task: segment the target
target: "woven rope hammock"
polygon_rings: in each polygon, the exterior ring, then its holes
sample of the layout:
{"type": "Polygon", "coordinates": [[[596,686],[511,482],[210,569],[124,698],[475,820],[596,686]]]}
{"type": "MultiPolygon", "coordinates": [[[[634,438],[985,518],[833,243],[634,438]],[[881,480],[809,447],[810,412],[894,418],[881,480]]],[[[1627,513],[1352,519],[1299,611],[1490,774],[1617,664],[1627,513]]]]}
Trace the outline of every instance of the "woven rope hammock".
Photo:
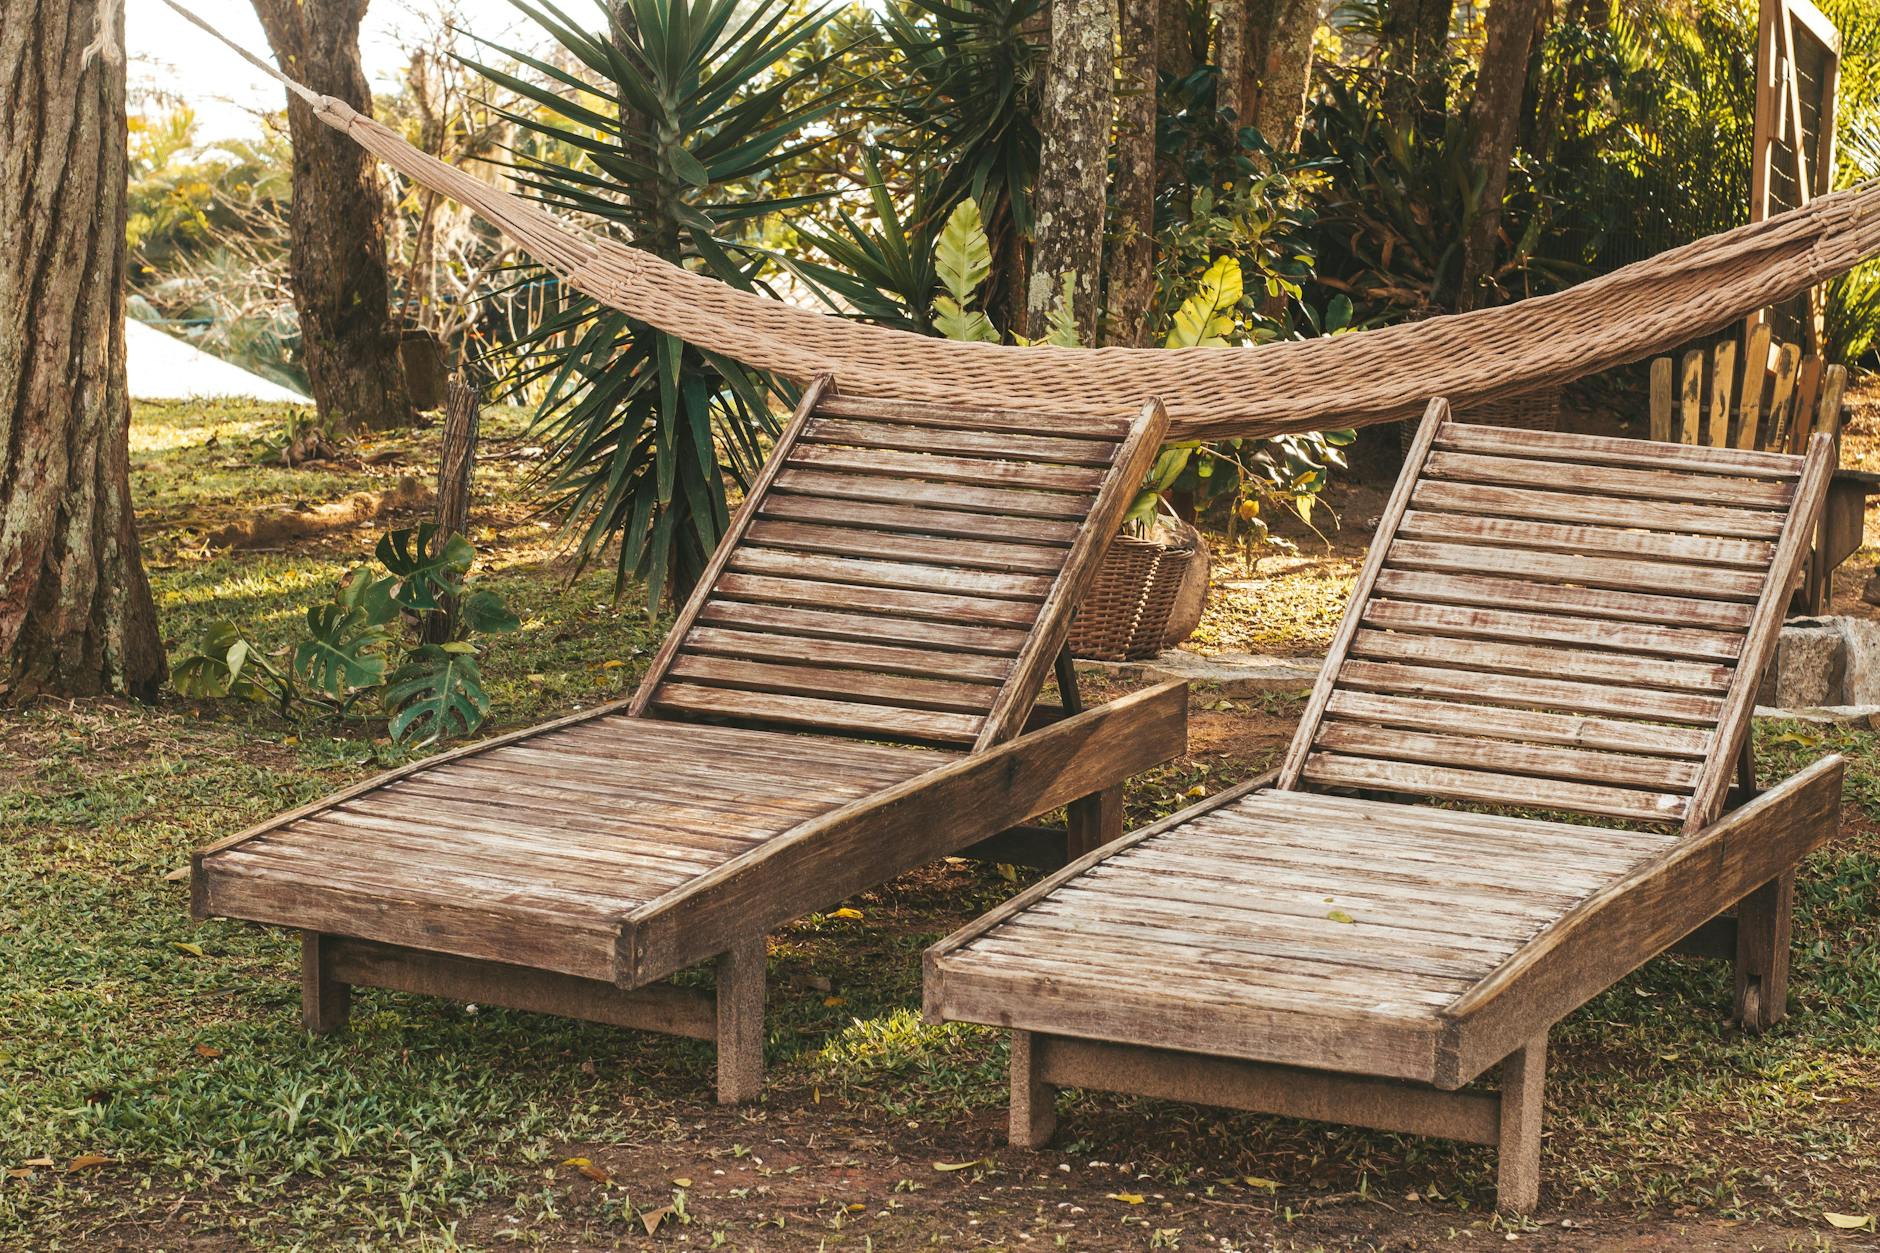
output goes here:
{"type": "Polygon", "coordinates": [[[1327,338],[1235,348],[1156,349],[1023,347],[957,342],[859,323],[737,289],[588,231],[431,157],[341,101],[313,92],[244,50],[174,0],[169,6],[287,86],[321,118],[414,182],[471,208],[580,292],[688,342],[800,382],[831,372],[845,394],[1065,413],[1130,414],[1149,396],[1159,396],[1171,413],[1170,439],[1240,437],[1367,424],[1416,416],[1431,396],[1446,396],[1459,407],[1551,386],[1675,348],[1834,277],[1880,251],[1880,181],[1818,199],[1804,208],[1694,242],[1563,291],[1502,306],[1327,338]]]}

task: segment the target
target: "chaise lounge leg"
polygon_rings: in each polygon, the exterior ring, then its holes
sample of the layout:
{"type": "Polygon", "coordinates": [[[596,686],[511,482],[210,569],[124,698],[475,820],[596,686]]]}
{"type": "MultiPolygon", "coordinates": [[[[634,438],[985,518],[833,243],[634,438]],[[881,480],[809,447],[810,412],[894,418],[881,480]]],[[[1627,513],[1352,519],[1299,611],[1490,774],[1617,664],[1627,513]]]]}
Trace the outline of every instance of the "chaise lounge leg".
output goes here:
{"type": "Polygon", "coordinates": [[[1540,1154],[1546,1057],[1546,1034],[1544,1033],[1502,1061],[1497,1176],[1497,1203],[1501,1211],[1526,1214],[1538,1205],[1540,1182],[1540,1154]]]}
{"type": "Polygon", "coordinates": [[[328,952],[333,938],[314,931],[302,931],[302,957],[301,968],[303,1024],[308,1031],[318,1035],[331,1034],[346,1024],[349,1015],[351,987],[331,977],[328,952]]]}
{"type": "Polygon", "coordinates": [[[1785,1016],[1794,882],[1793,871],[1766,883],[1739,902],[1737,914],[1737,944],[1735,974],[1735,1015],[1748,1031],[1765,1031],[1785,1016]]]}
{"type": "Polygon", "coordinates": [[[1068,805],[1068,820],[1066,842],[1066,861],[1072,861],[1122,837],[1124,832],[1123,791],[1121,784],[1073,801],[1068,805]]]}
{"type": "Polygon", "coordinates": [[[761,1091],[764,1071],[766,962],[766,940],[761,936],[740,943],[716,959],[716,1037],[719,1104],[736,1104],[755,1099],[761,1091]]]}
{"type": "Polygon", "coordinates": [[[1055,1089],[1038,1078],[1035,1063],[1036,1037],[1030,1031],[1013,1030],[1010,1043],[1011,1085],[1009,1142],[1012,1146],[1029,1149],[1043,1148],[1050,1140],[1056,1129],[1055,1089]]]}

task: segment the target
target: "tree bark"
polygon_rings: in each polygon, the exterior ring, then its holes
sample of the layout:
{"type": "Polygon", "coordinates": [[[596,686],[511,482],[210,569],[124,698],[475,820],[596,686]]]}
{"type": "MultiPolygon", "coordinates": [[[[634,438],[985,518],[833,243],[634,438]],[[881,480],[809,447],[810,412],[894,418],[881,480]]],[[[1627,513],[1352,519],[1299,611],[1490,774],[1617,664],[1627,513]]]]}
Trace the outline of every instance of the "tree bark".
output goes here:
{"type": "Polygon", "coordinates": [[[1157,27],[1160,0],[1119,0],[1120,92],[1117,102],[1114,195],[1115,209],[1106,293],[1105,343],[1142,347],[1148,330],[1148,317],[1154,296],[1155,232],[1155,198],[1157,183],[1157,27]]]}
{"type": "Polygon", "coordinates": [[[1026,333],[1037,338],[1045,332],[1050,313],[1058,304],[1065,274],[1072,275],[1073,306],[1081,342],[1093,343],[1098,320],[1107,187],[1107,158],[1112,118],[1115,0],[1058,0],[1053,7],[1043,103],[1040,169],[1035,195],[1034,249],[1026,291],[1026,333]]]}
{"type": "Polygon", "coordinates": [[[1319,0],[1256,0],[1253,19],[1249,23],[1247,82],[1241,98],[1247,102],[1245,121],[1256,128],[1278,154],[1290,153],[1298,146],[1313,62],[1313,38],[1319,21],[1319,0]]]}
{"type": "Polygon", "coordinates": [[[153,696],[166,671],[152,600],[138,551],[128,480],[129,402],[125,377],[124,307],[127,147],[122,0],[0,0],[0,699],[13,704],[37,694],[92,695],[110,691],[153,696]]]}
{"type": "Polygon", "coordinates": [[[1400,71],[1413,75],[1425,72],[1445,55],[1454,0],[1384,0],[1378,49],[1387,62],[1400,71]]]}
{"type": "Polygon", "coordinates": [[[1475,307],[1486,295],[1484,283],[1494,270],[1500,232],[1503,201],[1520,118],[1520,109],[1528,78],[1530,49],[1547,10],[1547,0],[1493,0],[1486,14],[1484,47],[1469,114],[1470,160],[1475,175],[1482,180],[1481,198],[1464,240],[1463,262],[1456,303],[1459,310],[1475,307]]]}
{"type": "Polygon", "coordinates": [[[1248,42],[1252,27],[1249,17],[1250,0],[1213,0],[1215,27],[1214,64],[1218,71],[1216,94],[1216,109],[1233,113],[1240,125],[1249,124],[1248,105],[1253,101],[1248,80],[1251,63],[1248,53],[1248,42]]]}
{"type": "MultiPolygon", "coordinates": [[[[306,367],[319,414],[334,430],[381,429],[407,424],[412,411],[398,353],[399,334],[390,311],[385,221],[387,210],[374,158],[349,139],[322,124],[302,101],[289,95],[288,112],[294,155],[290,266],[306,367]]],[[[314,90],[340,99],[368,117],[373,113],[369,89],[360,60],[358,34],[369,0],[252,0],[273,51],[284,68],[314,90]]]]}
{"type": "Polygon", "coordinates": [[[1195,7],[1193,0],[1151,0],[1158,8],[1156,27],[1156,57],[1159,72],[1179,80],[1194,71],[1198,61],[1194,45],[1193,22],[1195,7]]]}

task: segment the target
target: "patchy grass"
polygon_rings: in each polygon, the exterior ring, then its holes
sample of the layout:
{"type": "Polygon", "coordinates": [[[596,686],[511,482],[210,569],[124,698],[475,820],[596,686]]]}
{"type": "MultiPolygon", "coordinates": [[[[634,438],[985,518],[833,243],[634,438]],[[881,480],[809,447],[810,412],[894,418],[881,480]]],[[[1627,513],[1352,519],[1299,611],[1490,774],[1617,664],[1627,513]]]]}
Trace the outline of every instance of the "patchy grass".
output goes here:
{"type": "MultiPolygon", "coordinates": [[[[45,703],[0,721],[0,1248],[583,1247],[906,1248],[918,1245],[1235,1248],[1416,1247],[1486,1239],[1593,1247],[1814,1248],[1861,1238],[1828,1228],[1822,1214],[1880,1212],[1880,908],[1880,744],[1872,732],[1764,726],[1759,733],[1767,780],[1832,749],[1850,755],[1847,838],[1811,861],[1802,878],[1790,1019],[1759,1039],[1727,1024],[1728,969],[1674,958],[1655,962],[1563,1023],[1554,1039],[1542,1215],[1512,1232],[1490,1216],[1492,1158],[1478,1148],[1098,1094],[1066,1094],[1059,1146],[1039,1155],[1003,1148],[1004,1040],[997,1032],[920,1021],[918,953],[925,945],[1010,894],[1026,875],[958,861],[926,868],[848,903],[863,916],[814,915],[772,937],[767,1096],[748,1110],[714,1106],[710,1049],[688,1042],[378,991],[361,992],[349,1031],[315,1040],[297,1028],[297,946],[288,935],[226,922],[189,923],[183,885],[164,881],[191,849],[397,761],[381,727],[169,699],[148,708],[116,702],[45,703]]],[[[281,420],[278,411],[167,406],[138,412],[136,488],[165,634],[174,644],[209,612],[237,615],[267,637],[365,554],[381,523],[323,535],[278,552],[207,551],[204,531],[281,500],[319,501],[426,473],[434,432],[378,441],[358,463],[291,472],[248,465],[245,442],[281,420]]],[[[515,422],[491,415],[475,521],[489,577],[527,621],[484,659],[498,732],[626,691],[663,625],[612,599],[606,571],[576,577],[524,502],[530,452],[515,422]]],[[[1140,822],[1245,776],[1275,754],[1297,712],[1296,698],[1249,700],[1196,691],[1190,755],[1130,789],[1130,821],[1140,822]]],[[[1295,567],[1298,606],[1237,637],[1294,644],[1335,616],[1348,571],[1295,567]]]]}

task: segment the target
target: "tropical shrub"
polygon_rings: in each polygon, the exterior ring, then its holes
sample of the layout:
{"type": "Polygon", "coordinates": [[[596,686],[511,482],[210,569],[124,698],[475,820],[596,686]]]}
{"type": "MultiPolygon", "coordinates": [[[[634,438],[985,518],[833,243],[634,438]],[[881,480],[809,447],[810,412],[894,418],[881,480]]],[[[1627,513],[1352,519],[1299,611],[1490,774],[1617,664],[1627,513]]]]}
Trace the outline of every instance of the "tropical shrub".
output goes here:
{"type": "MultiPolygon", "coordinates": [[[[751,192],[768,169],[828,139],[808,132],[836,106],[835,94],[814,88],[827,57],[790,60],[829,20],[826,9],[803,14],[791,0],[620,0],[601,33],[580,29],[553,6],[513,1],[550,35],[563,55],[553,61],[506,48],[503,54],[535,73],[533,80],[475,61],[473,68],[524,103],[502,112],[519,130],[512,177],[543,202],[610,229],[669,262],[694,267],[738,288],[754,288],[766,257],[741,236],[755,221],[816,196],[778,197],[751,192]]],[[[536,429],[549,450],[545,480],[551,506],[571,526],[580,563],[616,548],[616,590],[635,577],[644,583],[649,609],[668,591],[676,603],[691,591],[728,522],[726,480],[745,485],[775,427],[770,404],[778,384],[728,358],[690,346],[535,271],[554,294],[542,316],[503,357],[509,392],[537,397],[536,429]]]]}
{"type": "Polygon", "coordinates": [[[401,746],[418,747],[473,733],[486,718],[490,706],[482,683],[474,637],[514,632],[520,624],[496,592],[465,587],[477,553],[462,535],[441,535],[433,523],[389,532],[375,546],[379,571],[361,565],[341,579],[330,599],[307,608],[303,633],[276,652],[266,652],[237,623],[222,618],[207,623],[172,669],[172,684],[181,695],[199,698],[235,697],[273,706],[285,714],[301,709],[349,717],[374,706],[388,719],[388,735],[401,746]]]}

